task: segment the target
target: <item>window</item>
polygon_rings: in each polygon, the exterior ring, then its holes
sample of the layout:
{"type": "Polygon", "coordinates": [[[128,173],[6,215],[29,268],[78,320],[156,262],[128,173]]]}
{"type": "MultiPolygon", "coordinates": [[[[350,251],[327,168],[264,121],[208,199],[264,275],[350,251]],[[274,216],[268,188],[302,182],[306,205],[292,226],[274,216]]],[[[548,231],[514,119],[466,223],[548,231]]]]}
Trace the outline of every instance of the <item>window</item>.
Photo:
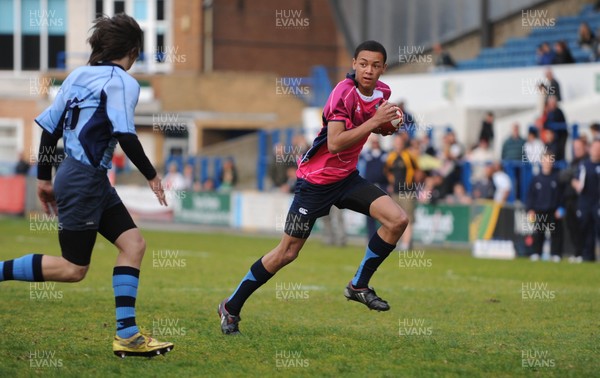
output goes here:
{"type": "Polygon", "coordinates": [[[5,69],[18,71],[25,70],[45,70],[59,67],[58,54],[64,53],[66,44],[66,0],[0,0],[0,52],[0,69],[5,69]]]}
{"type": "Polygon", "coordinates": [[[143,31],[144,39],[140,60],[133,66],[132,70],[140,72],[168,72],[171,70],[173,63],[183,59],[172,45],[171,32],[170,9],[172,0],[104,0],[96,3],[96,11],[101,7],[107,15],[111,16],[120,12],[124,12],[133,16],[139,24],[143,31]]]}
{"type": "Polygon", "coordinates": [[[13,0],[0,0],[0,51],[3,51],[0,55],[0,69],[13,69],[14,51],[14,23],[13,19],[14,9],[14,5],[13,0]]]}

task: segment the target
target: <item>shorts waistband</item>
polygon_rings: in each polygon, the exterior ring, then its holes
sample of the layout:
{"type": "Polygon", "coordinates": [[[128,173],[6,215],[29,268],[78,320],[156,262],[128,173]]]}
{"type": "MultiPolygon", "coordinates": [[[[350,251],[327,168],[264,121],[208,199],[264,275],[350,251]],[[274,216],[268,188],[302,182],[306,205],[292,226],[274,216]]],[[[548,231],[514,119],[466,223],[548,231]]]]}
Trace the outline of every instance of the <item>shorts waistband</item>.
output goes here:
{"type": "Polygon", "coordinates": [[[79,161],[73,158],[74,157],[67,156],[61,164],[66,164],[74,166],[92,175],[100,177],[101,176],[105,176],[108,170],[102,167],[97,167],[97,168],[79,161]]]}

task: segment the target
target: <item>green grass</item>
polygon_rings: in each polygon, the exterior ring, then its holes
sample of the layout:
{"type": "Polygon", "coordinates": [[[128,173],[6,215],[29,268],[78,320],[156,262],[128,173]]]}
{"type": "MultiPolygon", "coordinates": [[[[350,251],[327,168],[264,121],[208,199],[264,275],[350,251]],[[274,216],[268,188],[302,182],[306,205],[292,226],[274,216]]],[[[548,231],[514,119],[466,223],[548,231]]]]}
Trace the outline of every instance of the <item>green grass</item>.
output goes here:
{"type": "MultiPolygon", "coordinates": [[[[51,290],[31,289],[29,283],[0,282],[1,377],[24,376],[169,376],[188,377],[236,376],[403,377],[527,376],[583,377],[599,374],[600,318],[598,264],[536,263],[525,261],[492,261],[472,259],[468,253],[426,249],[423,256],[432,266],[414,269],[399,268],[399,253],[391,255],[371,281],[381,296],[390,302],[392,309],[385,313],[370,312],[363,305],[346,301],[342,293],[363,255],[363,247],[332,248],[322,246],[318,240],[309,241],[298,260],[275,276],[248,301],[242,315],[242,337],[226,337],[221,334],[215,306],[233,290],[253,262],[277,243],[276,239],[229,234],[174,233],[143,230],[149,247],[143,264],[137,310],[138,325],[153,331],[153,321],[162,322],[160,332],[175,335],[157,337],[175,342],[175,349],[165,357],[117,359],[112,353],[111,342],[114,332],[114,301],[111,285],[111,273],[117,250],[99,236],[87,278],[79,284],[58,284],[51,290]],[[153,251],[178,250],[177,262],[185,267],[170,269],[153,267],[153,251]],[[277,300],[276,287],[302,284],[301,300],[277,300]],[[551,295],[547,300],[523,300],[522,284],[547,285],[546,289],[528,291],[533,295],[551,295]],[[543,367],[523,367],[522,353],[542,353],[528,360],[543,367]],[[36,300],[30,296],[59,295],[63,298],[36,300]],[[44,359],[30,353],[55,353],[44,359]],[[35,364],[52,364],[61,366],[36,368],[35,364]],[[280,367],[298,362],[299,367],[280,367]]],[[[30,253],[60,254],[55,232],[31,231],[27,220],[0,219],[0,261],[30,253]]]]}

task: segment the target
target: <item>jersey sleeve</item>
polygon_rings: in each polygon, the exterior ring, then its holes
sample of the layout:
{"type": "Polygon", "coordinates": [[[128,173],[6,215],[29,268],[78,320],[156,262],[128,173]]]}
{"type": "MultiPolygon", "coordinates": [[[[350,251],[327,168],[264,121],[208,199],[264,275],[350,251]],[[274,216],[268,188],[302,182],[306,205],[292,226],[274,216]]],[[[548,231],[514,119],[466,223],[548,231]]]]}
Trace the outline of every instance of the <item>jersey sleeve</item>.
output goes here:
{"type": "Polygon", "coordinates": [[[62,137],[62,125],[60,125],[66,104],[65,96],[64,94],[67,81],[65,81],[59,90],[52,104],[42,112],[39,116],[35,118],[35,122],[41,127],[49,133],[58,138],[62,137]]]}
{"type": "Polygon", "coordinates": [[[134,113],[138,100],[140,89],[139,85],[134,79],[126,80],[119,76],[114,76],[106,85],[103,90],[106,97],[106,107],[107,115],[113,127],[113,135],[126,134],[135,134],[134,113]]]}
{"type": "Polygon", "coordinates": [[[333,90],[328,100],[328,103],[324,112],[324,117],[327,123],[334,121],[344,122],[346,130],[353,127],[350,115],[351,111],[351,105],[345,100],[349,99],[348,92],[352,88],[344,87],[339,87],[333,90]]]}

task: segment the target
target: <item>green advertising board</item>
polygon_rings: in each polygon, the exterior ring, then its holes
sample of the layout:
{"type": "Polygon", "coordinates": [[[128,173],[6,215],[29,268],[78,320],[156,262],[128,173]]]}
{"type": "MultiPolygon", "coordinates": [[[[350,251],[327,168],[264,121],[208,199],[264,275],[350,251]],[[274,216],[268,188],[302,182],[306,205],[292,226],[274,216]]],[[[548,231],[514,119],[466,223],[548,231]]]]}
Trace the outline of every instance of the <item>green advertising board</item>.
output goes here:
{"type": "Polygon", "coordinates": [[[231,226],[231,197],[229,193],[200,192],[196,193],[185,192],[185,195],[181,196],[180,205],[175,210],[174,216],[176,221],[182,222],[216,226],[231,226]]]}
{"type": "Polygon", "coordinates": [[[453,243],[451,242],[465,243],[469,243],[469,220],[470,210],[469,206],[459,205],[425,205],[419,204],[415,210],[415,223],[413,226],[413,240],[426,244],[439,243],[453,243]]]}

